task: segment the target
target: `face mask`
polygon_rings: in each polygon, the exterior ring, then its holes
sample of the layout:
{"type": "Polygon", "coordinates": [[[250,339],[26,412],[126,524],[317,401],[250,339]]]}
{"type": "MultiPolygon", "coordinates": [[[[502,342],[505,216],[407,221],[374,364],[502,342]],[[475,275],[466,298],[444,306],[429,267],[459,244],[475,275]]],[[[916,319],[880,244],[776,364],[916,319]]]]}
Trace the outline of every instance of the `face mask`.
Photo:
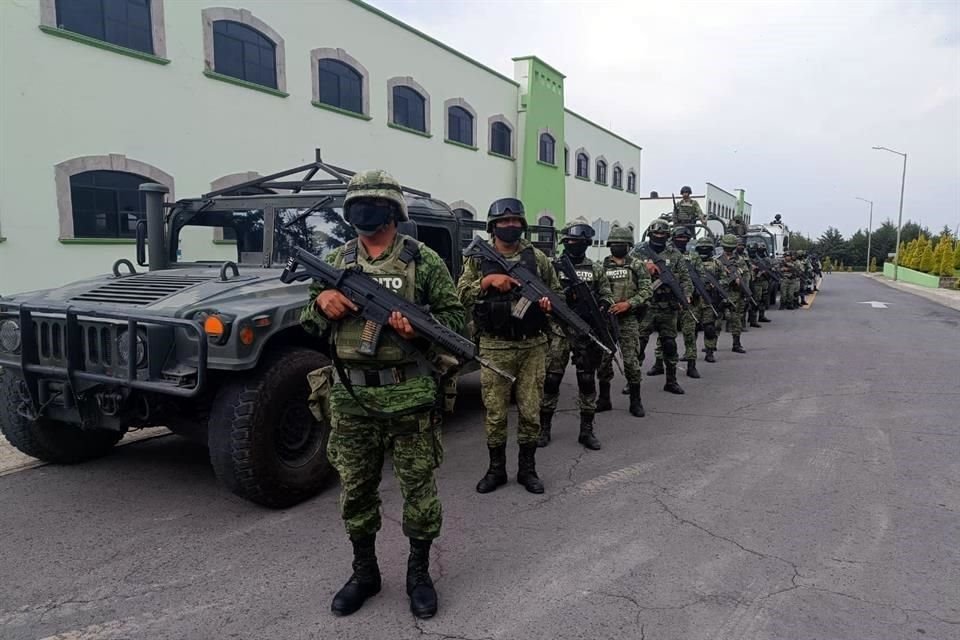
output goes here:
{"type": "Polygon", "coordinates": [[[585,256],[587,248],[587,243],[574,242],[576,243],[564,243],[564,252],[574,259],[581,259],[585,256]]]}
{"type": "Polygon", "coordinates": [[[708,247],[696,248],[697,252],[701,258],[710,258],[713,254],[713,250],[708,247]]]}
{"type": "Polygon", "coordinates": [[[686,253],[689,239],[683,239],[675,238],[673,243],[680,252],[686,253]]]}
{"type": "Polygon", "coordinates": [[[497,239],[508,245],[516,244],[523,237],[523,231],[522,227],[506,227],[498,226],[494,228],[494,234],[497,239]]]}
{"type": "Polygon", "coordinates": [[[346,214],[348,220],[356,229],[358,234],[369,237],[380,231],[392,218],[395,208],[390,204],[375,202],[358,202],[351,205],[346,214]]]}
{"type": "Polygon", "coordinates": [[[742,255],[744,252],[744,248],[742,247],[738,247],[736,248],[736,252],[738,255],[742,255]]]}
{"type": "Polygon", "coordinates": [[[658,252],[663,250],[666,246],[666,238],[659,238],[651,236],[649,240],[649,244],[654,250],[658,252]]]}
{"type": "Polygon", "coordinates": [[[619,244],[621,245],[610,245],[611,256],[618,258],[622,258],[626,257],[629,251],[629,247],[626,245],[619,244]]]}

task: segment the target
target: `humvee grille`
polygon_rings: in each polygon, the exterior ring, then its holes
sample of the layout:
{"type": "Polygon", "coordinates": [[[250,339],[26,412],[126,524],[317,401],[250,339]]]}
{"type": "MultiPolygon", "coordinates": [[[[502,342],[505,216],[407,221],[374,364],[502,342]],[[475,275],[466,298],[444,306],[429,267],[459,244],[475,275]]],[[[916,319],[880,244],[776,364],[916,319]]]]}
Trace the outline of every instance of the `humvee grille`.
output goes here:
{"type": "Polygon", "coordinates": [[[213,277],[173,275],[168,272],[161,274],[147,274],[125,277],[101,286],[71,298],[76,301],[103,303],[137,306],[142,306],[150,304],[194,286],[213,279],[213,277]]]}

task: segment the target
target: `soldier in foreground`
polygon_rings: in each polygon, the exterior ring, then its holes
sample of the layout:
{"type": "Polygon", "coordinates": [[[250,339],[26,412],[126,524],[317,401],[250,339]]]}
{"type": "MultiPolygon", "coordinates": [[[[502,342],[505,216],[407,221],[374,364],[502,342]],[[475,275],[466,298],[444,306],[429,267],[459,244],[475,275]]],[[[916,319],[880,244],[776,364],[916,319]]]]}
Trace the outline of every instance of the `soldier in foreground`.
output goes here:
{"type": "Polygon", "coordinates": [[[766,316],[771,279],[769,275],[758,266],[760,262],[766,260],[766,245],[762,243],[752,243],[747,248],[748,256],[753,264],[753,278],[751,282],[751,286],[754,299],[758,303],[756,307],[751,305],[748,311],[749,326],[759,328],[761,323],[771,322],[766,316]]]}
{"type": "Polygon", "coordinates": [[[682,304],[664,279],[670,273],[676,279],[685,302],[689,304],[692,293],[692,284],[686,271],[682,266],[683,257],[676,248],[667,245],[671,229],[664,220],[655,220],[648,228],[648,240],[635,250],[635,255],[643,261],[652,281],[653,297],[639,325],[640,360],[642,365],[646,346],[653,332],[657,332],[661,345],[666,375],[665,391],[676,394],[685,393],[677,381],[678,352],[676,342],[678,322],[678,314],[682,304]]]}
{"type": "MultiPolygon", "coordinates": [[[[331,391],[332,425],[327,455],[341,478],[340,511],[354,550],[353,575],[332,600],[331,609],[336,615],[352,615],[367,599],[380,591],[381,579],[375,552],[375,537],[381,526],[379,487],[385,455],[390,454],[404,500],[403,531],[410,541],[406,587],[413,615],[427,619],[437,612],[437,596],[428,570],[431,542],[440,534],[442,515],[434,474],[442,459],[441,437],[433,415],[438,393],[436,380],[422,354],[425,348],[405,317],[395,311],[372,357],[359,353],[365,322],[350,313],[357,307],[337,289],[322,289],[316,283],[310,290],[310,302],[300,317],[305,329],[319,335],[332,327],[332,352],[340,378],[331,391]]],[[[357,173],[348,184],[344,205],[344,218],[360,236],[332,252],[327,261],[339,268],[358,268],[393,285],[394,291],[421,306],[428,306],[436,320],[454,330],[462,331],[466,317],[449,273],[441,258],[430,248],[397,232],[397,223],[409,219],[400,184],[383,170],[357,173]]]]}
{"type": "Polygon", "coordinates": [[[705,222],[706,219],[698,202],[691,198],[692,190],[688,185],[681,188],[681,200],[675,203],[673,215],[673,224],[686,226],[692,237],[694,234],[694,226],[699,222],[705,222]]]}
{"type": "MultiPolygon", "coordinates": [[[[708,282],[707,287],[712,298],[699,306],[698,319],[703,329],[704,337],[705,362],[716,363],[715,354],[718,342],[718,323],[721,319],[716,317],[707,302],[713,305],[722,315],[725,302],[723,295],[714,284],[708,282]]],[[[714,255],[715,246],[712,240],[706,236],[697,240],[695,249],[700,259],[704,274],[708,274],[714,280],[727,292],[730,284],[714,255]]]]}
{"type": "Polygon", "coordinates": [[[796,265],[792,251],[786,251],[779,267],[782,279],[781,286],[779,309],[793,310],[798,308],[799,278],[799,272],[796,265]]]}
{"type": "MultiPolygon", "coordinates": [[[[651,279],[641,260],[628,254],[634,243],[632,231],[628,228],[616,226],[610,230],[607,242],[610,253],[603,261],[603,268],[610,284],[614,302],[609,310],[618,324],[624,369],[630,398],[629,411],[634,417],[643,417],[645,413],[641,398],[641,363],[638,352],[639,338],[639,320],[652,296],[651,279]]],[[[612,355],[606,355],[603,360],[599,374],[599,397],[597,403],[597,412],[612,410],[610,394],[611,382],[614,376],[612,355]]]]}
{"type": "MultiPolygon", "coordinates": [[[[562,379],[571,356],[576,369],[580,423],[578,442],[589,450],[600,450],[601,444],[595,433],[594,418],[597,408],[596,372],[600,365],[602,353],[586,340],[570,340],[560,328],[552,325],[547,359],[543,398],[541,406],[539,447],[545,447],[551,440],[552,419],[557,407],[562,379]]],[[[585,256],[595,231],[586,219],[578,217],[566,225],[561,231],[561,243],[565,255],[569,256],[580,281],[586,283],[602,312],[606,314],[613,304],[613,296],[603,267],[585,256]]],[[[571,298],[568,290],[567,303],[575,308],[579,301],[571,298]]],[[[561,286],[565,288],[570,285],[558,270],[561,286]]]]}
{"type": "MultiPolygon", "coordinates": [[[[517,481],[532,493],[543,493],[544,487],[536,472],[535,456],[540,433],[539,413],[542,403],[547,346],[548,316],[552,308],[549,299],[545,297],[539,301],[539,306],[531,306],[521,320],[511,314],[520,298],[513,290],[519,283],[504,272],[493,260],[467,259],[457,289],[464,307],[472,308],[479,344],[480,354],[516,378],[515,386],[519,420],[517,435],[519,450],[517,481]]],[[[487,230],[491,235],[491,245],[508,261],[521,261],[553,290],[560,292],[558,279],[549,258],[523,237],[527,226],[523,204],[513,197],[493,201],[488,211],[487,230]]],[[[485,424],[490,467],[475,488],[480,493],[489,493],[507,482],[506,451],[508,411],[511,394],[511,383],[484,368],[481,372],[481,394],[486,409],[485,424]]]]}
{"type": "Polygon", "coordinates": [[[721,246],[723,250],[723,255],[719,257],[717,261],[724,273],[725,279],[728,284],[728,293],[732,306],[727,313],[727,331],[733,336],[733,344],[732,351],[741,354],[746,353],[741,343],[742,323],[745,301],[741,286],[741,282],[744,275],[745,265],[735,253],[738,243],[737,237],[726,233],[721,240],[721,246]]]}

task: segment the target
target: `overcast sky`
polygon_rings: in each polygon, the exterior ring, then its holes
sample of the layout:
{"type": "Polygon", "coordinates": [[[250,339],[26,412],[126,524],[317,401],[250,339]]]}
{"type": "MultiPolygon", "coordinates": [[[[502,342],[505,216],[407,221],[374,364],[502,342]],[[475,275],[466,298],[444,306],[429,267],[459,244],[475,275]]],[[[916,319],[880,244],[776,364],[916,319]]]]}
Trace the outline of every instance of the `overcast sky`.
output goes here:
{"type": "Polygon", "coordinates": [[[908,153],[904,216],[936,229],[960,224],[960,0],[868,2],[835,1],[669,2],[584,0],[580,2],[424,0],[372,0],[376,6],[512,78],[512,57],[534,53],[565,74],[566,106],[644,147],[640,191],[669,193],[688,183],[699,193],[707,180],[727,189],[745,188],[756,221],[767,220],[778,210],[792,228],[816,237],[830,224],[848,235],[867,224],[868,205],[854,199],[855,195],[874,200],[874,222],[897,216],[902,158],[870,148],[877,144],[908,153]]]}

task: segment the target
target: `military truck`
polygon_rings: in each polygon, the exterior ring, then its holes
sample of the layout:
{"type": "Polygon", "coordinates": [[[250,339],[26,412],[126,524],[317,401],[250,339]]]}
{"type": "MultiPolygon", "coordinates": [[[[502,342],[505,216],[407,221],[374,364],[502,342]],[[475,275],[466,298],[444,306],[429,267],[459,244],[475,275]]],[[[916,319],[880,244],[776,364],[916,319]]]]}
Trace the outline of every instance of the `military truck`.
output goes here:
{"type": "MultiPolygon", "coordinates": [[[[324,256],[355,235],[342,216],[342,205],[351,171],[322,162],[318,151],[317,161],[194,198],[164,203],[165,186],[144,183],[145,217],[137,223],[136,258],[116,260],[109,274],[51,289],[0,298],[0,430],[20,451],[50,463],[77,463],[107,454],[129,429],[164,425],[176,433],[207,444],[215,475],[231,491],[256,503],[281,509],[320,492],[332,473],[325,454],[330,425],[319,422],[308,409],[308,373],[328,364],[326,340],[307,334],[299,325],[299,314],[307,299],[307,284],[281,284],[279,276],[294,246],[324,256]],[[237,244],[234,260],[184,260],[182,253],[187,237],[201,235],[209,247],[214,233],[237,244]]],[[[483,225],[481,221],[460,221],[447,205],[422,191],[404,187],[411,219],[403,228],[439,253],[456,279],[462,270],[461,249],[483,225]]],[[[552,251],[556,240],[552,227],[530,227],[529,232],[537,244],[552,251]]]]}

